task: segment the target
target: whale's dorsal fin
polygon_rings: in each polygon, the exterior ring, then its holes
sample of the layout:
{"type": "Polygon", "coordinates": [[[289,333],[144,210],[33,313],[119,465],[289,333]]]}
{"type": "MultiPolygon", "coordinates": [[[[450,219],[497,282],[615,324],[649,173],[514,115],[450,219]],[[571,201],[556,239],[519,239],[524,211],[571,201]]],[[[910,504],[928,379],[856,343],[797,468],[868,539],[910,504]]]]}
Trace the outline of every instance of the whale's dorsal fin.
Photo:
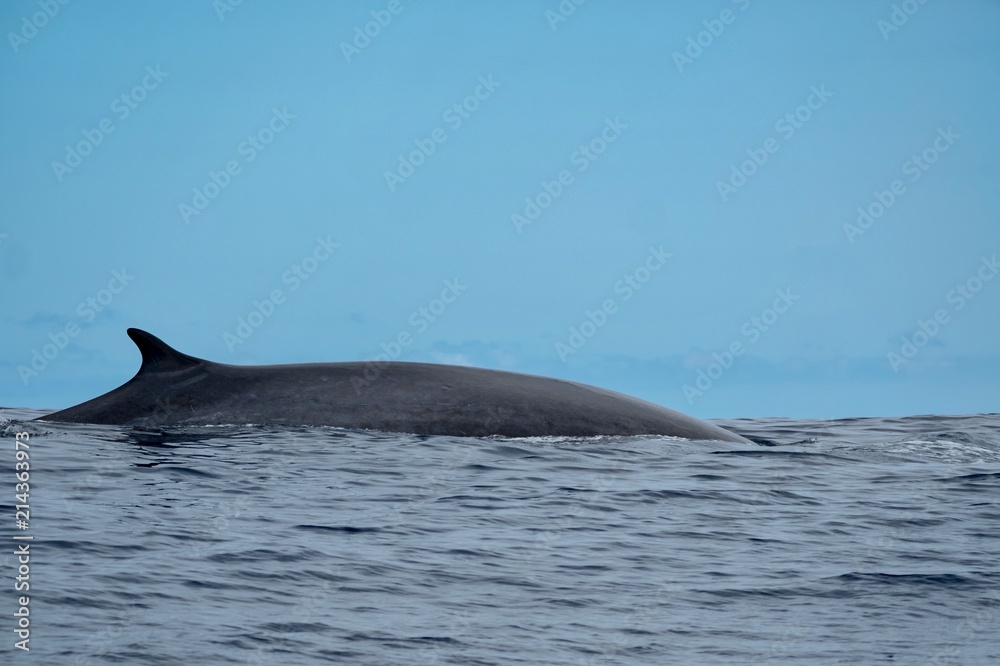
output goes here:
{"type": "Polygon", "coordinates": [[[183,369],[206,363],[206,361],[184,354],[170,347],[160,339],[145,331],[135,328],[127,328],[127,334],[137,346],[142,356],[142,360],[139,373],[165,372],[183,369]]]}

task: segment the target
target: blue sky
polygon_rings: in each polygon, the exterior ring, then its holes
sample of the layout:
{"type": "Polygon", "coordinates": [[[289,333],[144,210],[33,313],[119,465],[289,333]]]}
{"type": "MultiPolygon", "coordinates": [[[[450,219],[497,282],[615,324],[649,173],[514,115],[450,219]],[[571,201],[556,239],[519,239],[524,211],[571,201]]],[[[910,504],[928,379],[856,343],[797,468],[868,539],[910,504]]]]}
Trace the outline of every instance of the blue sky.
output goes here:
{"type": "Polygon", "coordinates": [[[703,417],[895,415],[997,411],[1000,369],[999,188],[1000,5],[996,3],[786,2],[406,2],[69,2],[38,0],[0,6],[3,135],[0,156],[0,273],[4,286],[0,405],[57,408],[85,400],[127,381],[138,367],[138,354],[124,332],[129,325],[146,329],[188,354],[238,364],[372,359],[381,353],[398,360],[459,363],[562,377],[609,387],[703,417]]]}

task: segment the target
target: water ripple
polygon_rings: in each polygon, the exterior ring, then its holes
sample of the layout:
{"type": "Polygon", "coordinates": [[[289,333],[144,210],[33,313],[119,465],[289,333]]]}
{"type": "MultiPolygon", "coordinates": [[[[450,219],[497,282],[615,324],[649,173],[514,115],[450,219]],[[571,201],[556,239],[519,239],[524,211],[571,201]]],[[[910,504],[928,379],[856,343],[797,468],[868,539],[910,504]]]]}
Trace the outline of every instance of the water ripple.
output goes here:
{"type": "MultiPolygon", "coordinates": [[[[208,664],[370,664],[931,663],[957,653],[965,663],[1000,663],[1000,531],[1000,417],[992,415],[830,420],[744,419],[722,422],[758,444],[699,443],[660,437],[484,439],[398,435],[325,428],[262,428],[251,426],[149,430],[23,422],[39,412],[6,409],[0,440],[24,429],[32,433],[32,625],[46,639],[33,648],[39,663],[208,664]]],[[[5,548],[0,566],[15,572],[16,556],[5,548]]]]}

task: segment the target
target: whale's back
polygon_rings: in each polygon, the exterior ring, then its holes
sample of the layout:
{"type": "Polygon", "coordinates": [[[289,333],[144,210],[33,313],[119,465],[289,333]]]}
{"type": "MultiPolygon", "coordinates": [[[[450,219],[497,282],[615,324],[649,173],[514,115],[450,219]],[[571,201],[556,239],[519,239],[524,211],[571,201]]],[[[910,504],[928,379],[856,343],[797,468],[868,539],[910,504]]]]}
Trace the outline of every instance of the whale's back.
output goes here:
{"type": "Polygon", "coordinates": [[[640,399],[585,384],[533,375],[459,366],[401,362],[371,363],[325,363],[261,366],[236,366],[216,363],[181,354],[153,336],[135,328],[128,331],[142,353],[143,363],[135,377],[119,388],[77,406],[42,417],[47,420],[143,426],[238,424],[331,426],[436,435],[521,437],[526,436],[665,435],[688,438],[746,442],[743,438],[721,428],[640,399]]]}

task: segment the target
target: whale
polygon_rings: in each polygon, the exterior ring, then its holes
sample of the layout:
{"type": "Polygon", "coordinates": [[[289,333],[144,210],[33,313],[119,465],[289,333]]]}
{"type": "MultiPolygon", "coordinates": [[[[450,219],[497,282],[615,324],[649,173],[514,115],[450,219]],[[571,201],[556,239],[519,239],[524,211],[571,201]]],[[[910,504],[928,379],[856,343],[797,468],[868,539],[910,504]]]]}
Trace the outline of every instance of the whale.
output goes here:
{"type": "Polygon", "coordinates": [[[215,425],[333,426],[338,428],[428,435],[526,437],[551,436],[576,437],[628,435],[659,435],[685,439],[752,443],[734,432],[650,402],[599,387],[556,378],[464,366],[397,361],[316,363],[254,366],[217,363],[181,353],[146,331],[131,327],[126,332],[141,353],[141,365],[135,376],[118,388],[80,404],[39,417],[40,421],[147,427],[215,425]]]}

